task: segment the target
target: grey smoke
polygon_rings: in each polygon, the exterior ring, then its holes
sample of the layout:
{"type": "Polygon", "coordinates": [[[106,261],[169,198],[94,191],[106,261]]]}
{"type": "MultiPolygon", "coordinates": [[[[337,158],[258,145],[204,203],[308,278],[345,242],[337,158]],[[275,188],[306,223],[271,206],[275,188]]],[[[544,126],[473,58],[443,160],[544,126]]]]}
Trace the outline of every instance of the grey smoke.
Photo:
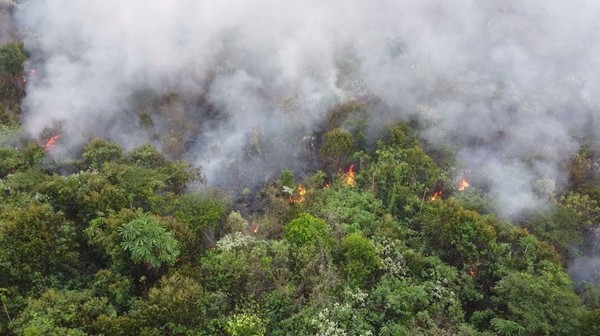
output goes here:
{"type": "MultiPolygon", "coordinates": [[[[401,120],[414,115],[428,125],[424,135],[431,143],[458,145],[463,166],[484,176],[498,200],[498,212],[507,217],[544,202],[533,191],[535,182],[546,177],[561,186],[567,179],[559,166],[579,148],[582,136],[594,136],[598,132],[600,75],[600,2],[593,0],[480,1],[476,0],[444,1],[440,0],[318,1],[233,0],[211,1],[24,0],[15,14],[21,27],[27,31],[26,46],[32,56],[31,65],[38,73],[29,81],[28,94],[23,103],[26,129],[34,136],[58,122],[64,130],[72,147],[97,134],[116,140],[128,147],[157,140],[138,123],[134,92],[143,91],[159,94],[178,92],[181,98],[178,107],[190,122],[190,144],[183,156],[203,166],[209,182],[221,183],[229,178],[235,160],[247,160],[249,181],[260,182],[266,172],[287,166],[303,170],[302,152],[309,144],[302,141],[317,131],[328,109],[339,103],[367,96],[376,96],[389,108],[373,110],[371,120],[401,120]],[[256,146],[257,138],[264,144],[263,157],[241,154],[249,147],[256,146]],[[213,109],[219,110],[219,118],[211,118],[213,109]]],[[[163,124],[156,116],[159,132],[163,124]]]]}
{"type": "Polygon", "coordinates": [[[16,33],[17,33],[16,25],[13,21],[12,11],[16,5],[16,1],[10,0],[0,0],[0,45],[13,41],[17,39],[16,33]]]}

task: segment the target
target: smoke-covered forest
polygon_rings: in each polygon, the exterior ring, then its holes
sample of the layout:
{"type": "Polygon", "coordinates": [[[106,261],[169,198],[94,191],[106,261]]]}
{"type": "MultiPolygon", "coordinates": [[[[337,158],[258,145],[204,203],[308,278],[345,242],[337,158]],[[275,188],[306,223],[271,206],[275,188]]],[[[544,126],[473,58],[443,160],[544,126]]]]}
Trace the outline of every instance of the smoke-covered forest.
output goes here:
{"type": "Polygon", "coordinates": [[[600,98],[600,47],[599,4],[591,0],[558,1],[462,0],[303,1],[285,4],[275,0],[172,1],[62,0],[0,0],[0,335],[528,335],[600,335],[600,98]]]}

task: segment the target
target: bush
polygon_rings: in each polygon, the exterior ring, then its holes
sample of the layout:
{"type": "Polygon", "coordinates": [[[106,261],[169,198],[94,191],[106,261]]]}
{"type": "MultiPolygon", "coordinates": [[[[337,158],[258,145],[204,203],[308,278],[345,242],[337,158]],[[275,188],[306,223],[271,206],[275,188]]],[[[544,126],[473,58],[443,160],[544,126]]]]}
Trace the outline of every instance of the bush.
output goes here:
{"type": "Polygon", "coordinates": [[[253,314],[244,313],[240,314],[234,315],[227,325],[227,331],[229,335],[234,336],[261,336],[266,334],[266,323],[259,317],[253,314]]]}
{"type": "Polygon", "coordinates": [[[82,156],[85,164],[89,168],[96,169],[100,169],[105,162],[121,162],[124,158],[123,152],[120,146],[114,142],[109,142],[103,139],[95,138],[87,145],[82,156]]]}
{"type": "Polygon", "coordinates": [[[330,235],[330,229],[326,222],[307,213],[303,213],[297,218],[291,221],[285,228],[285,237],[288,241],[297,246],[302,246],[308,244],[315,244],[324,242],[328,243],[331,238],[330,235]]]}
{"type": "Polygon", "coordinates": [[[357,233],[354,233],[344,238],[342,242],[342,246],[345,262],[344,270],[347,276],[355,286],[364,284],[370,275],[380,267],[382,261],[378,255],[374,245],[371,240],[357,233]]]}
{"type": "Polygon", "coordinates": [[[173,265],[181,251],[181,246],[171,233],[166,230],[161,222],[153,216],[149,215],[143,215],[119,227],[118,232],[122,239],[121,245],[123,249],[129,251],[132,259],[135,263],[143,263],[155,268],[158,268],[163,265],[173,265]]]}

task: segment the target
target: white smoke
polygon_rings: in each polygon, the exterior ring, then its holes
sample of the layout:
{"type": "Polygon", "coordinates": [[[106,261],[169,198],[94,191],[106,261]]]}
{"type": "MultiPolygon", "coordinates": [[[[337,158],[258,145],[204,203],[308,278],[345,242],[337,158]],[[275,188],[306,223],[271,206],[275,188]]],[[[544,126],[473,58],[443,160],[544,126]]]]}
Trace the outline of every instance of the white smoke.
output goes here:
{"type": "MultiPolygon", "coordinates": [[[[460,147],[459,156],[466,167],[485,172],[493,193],[497,195],[499,212],[507,216],[540,203],[532,188],[535,181],[545,177],[562,184],[564,177],[559,164],[579,148],[580,138],[598,131],[600,68],[600,2],[593,0],[541,0],[521,1],[499,0],[443,0],[315,1],[284,2],[273,0],[171,1],[143,0],[25,0],[18,6],[17,17],[21,26],[29,32],[26,44],[38,75],[29,82],[28,94],[23,103],[26,129],[33,135],[58,122],[74,143],[81,143],[94,134],[106,135],[128,147],[154,139],[138,124],[134,92],[180,93],[180,107],[189,121],[192,144],[184,155],[202,166],[210,182],[222,180],[229,165],[248,146],[260,147],[257,139],[264,141],[265,158],[245,157],[257,180],[268,167],[300,166],[301,139],[312,134],[332,105],[366,95],[377,96],[401,119],[415,114],[429,126],[423,136],[435,144],[450,142],[460,147]]],[[[371,119],[390,118],[388,111],[385,116],[371,115],[371,119]]]]}
{"type": "Polygon", "coordinates": [[[10,42],[16,39],[16,28],[14,22],[13,24],[12,11],[16,4],[16,2],[12,0],[0,0],[0,45],[10,42]]]}

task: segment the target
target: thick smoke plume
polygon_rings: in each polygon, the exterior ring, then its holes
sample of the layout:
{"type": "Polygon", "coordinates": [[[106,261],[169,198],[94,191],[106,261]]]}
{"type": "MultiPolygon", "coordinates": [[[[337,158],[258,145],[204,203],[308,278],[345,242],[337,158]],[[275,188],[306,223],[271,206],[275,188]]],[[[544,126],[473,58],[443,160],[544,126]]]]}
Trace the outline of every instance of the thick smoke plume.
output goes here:
{"type": "Polygon", "coordinates": [[[159,143],[167,153],[173,152],[201,165],[210,183],[226,183],[233,160],[246,160],[249,181],[260,182],[266,173],[286,166],[303,170],[301,156],[327,113],[336,104],[372,96],[380,102],[371,112],[371,121],[380,123],[412,117],[421,120],[425,127],[424,137],[437,146],[447,143],[460,147],[459,156],[465,168],[485,178],[491,192],[498,199],[498,213],[509,217],[526,208],[540,204],[542,197],[535,191],[539,181],[566,182],[560,165],[580,147],[581,138],[594,136],[598,129],[600,76],[600,2],[593,0],[541,0],[521,1],[499,0],[441,0],[317,1],[233,0],[211,1],[22,0],[15,15],[26,36],[26,46],[32,57],[29,66],[37,71],[29,83],[24,103],[26,129],[35,137],[45,129],[60,126],[65,134],[63,146],[77,146],[96,134],[110,138],[128,147],[147,142],[159,143]],[[186,143],[184,147],[168,146],[169,141],[186,143]]]}
{"type": "Polygon", "coordinates": [[[10,42],[16,39],[16,31],[17,31],[15,23],[13,22],[12,11],[17,2],[10,0],[0,0],[0,45],[10,42]]]}

